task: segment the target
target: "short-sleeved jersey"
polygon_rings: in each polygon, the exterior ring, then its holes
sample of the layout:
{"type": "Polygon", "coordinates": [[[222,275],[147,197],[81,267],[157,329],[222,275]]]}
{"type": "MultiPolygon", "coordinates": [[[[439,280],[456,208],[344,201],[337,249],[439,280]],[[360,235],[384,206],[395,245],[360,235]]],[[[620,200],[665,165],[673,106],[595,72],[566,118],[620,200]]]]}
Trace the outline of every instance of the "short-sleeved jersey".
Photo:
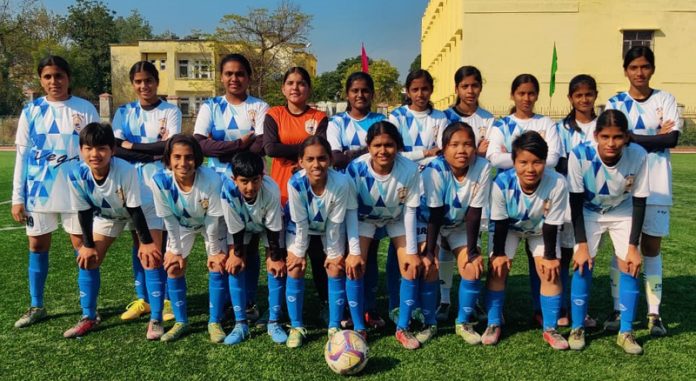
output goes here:
{"type": "MultiPolygon", "coordinates": [[[[287,106],[274,106],[269,109],[267,115],[274,120],[278,128],[278,136],[280,143],[288,145],[294,145],[301,144],[306,138],[315,134],[320,123],[327,117],[325,113],[313,108],[308,109],[300,115],[295,115],[289,112],[287,106]]],[[[297,160],[290,160],[280,157],[274,157],[272,160],[271,172],[270,176],[276,181],[280,188],[281,194],[281,199],[286,200],[288,196],[287,191],[287,184],[293,173],[297,160]]]]}
{"type": "Polygon", "coordinates": [[[392,221],[403,218],[404,206],[418,208],[420,204],[420,197],[423,192],[420,173],[416,164],[397,153],[394,165],[390,174],[384,176],[376,174],[371,166],[371,157],[369,153],[363,155],[351,162],[347,168],[346,173],[352,178],[358,197],[358,217],[360,221],[367,221],[381,226],[392,221]]]}
{"type": "MultiPolygon", "coordinates": [[[[406,105],[397,108],[392,111],[389,116],[389,121],[397,127],[403,139],[405,156],[412,152],[417,152],[441,146],[437,143],[438,137],[441,142],[441,136],[447,124],[447,120],[445,114],[441,111],[433,109],[420,112],[412,110],[406,105]]],[[[416,160],[419,164],[424,165],[433,159],[433,157],[429,157],[416,160]]]]}
{"type": "Polygon", "coordinates": [[[565,222],[568,205],[568,191],[565,179],[552,169],[545,169],[537,189],[531,195],[523,192],[514,168],[497,173],[491,188],[491,221],[508,220],[510,230],[526,235],[541,235],[543,224],[556,225],[561,225],[565,222]]]}
{"type": "Polygon", "coordinates": [[[223,211],[229,234],[234,234],[244,229],[250,233],[258,233],[265,232],[265,228],[275,232],[281,231],[283,226],[279,186],[268,176],[264,176],[261,187],[254,201],[250,203],[245,200],[235,183],[231,178],[224,178],[222,187],[221,196],[223,211]]]}
{"type": "Polygon", "coordinates": [[[204,228],[206,216],[219,217],[223,215],[220,197],[221,177],[210,168],[200,167],[196,170],[193,186],[188,192],[184,192],[180,187],[171,171],[167,169],[162,169],[156,172],[153,179],[153,196],[156,213],[160,217],[174,216],[182,227],[193,230],[204,228]]]}
{"type": "MultiPolygon", "coordinates": [[[[153,143],[166,140],[170,137],[181,132],[181,112],[178,107],[165,101],[161,101],[159,105],[150,111],[142,108],[138,100],[119,107],[115,112],[112,123],[115,138],[135,143],[153,143]]],[[[149,187],[141,191],[142,201],[145,206],[152,202],[151,191],[147,190],[152,188],[152,179],[156,172],[164,168],[161,160],[147,163],[136,162],[132,163],[136,168],[142,185],[149,187]]]]}
{"type": "Polygon", "coordinates": [[[568,164],[568,180],[570,193],[584,193],[584,215],[587,220],[598,221],[613,221],[631,219],[632,215],[632,197],[649,197],[649,184],[647,166],[647,152],[637,144],[632,143],[624,147],[620,160],[612,167],[605,165],[599,156],[596,144],[591,142],[587,142],[575,148],[571,153],[568,164]]]}
{"type": "Polygon", "coordinates": [[[490,193],[491,179],[491,167],[489,162],[483,158],[476,156],[474,160],[470,165],[463,180],[459,181],[453,174],[450,166],[443,156],[439,156],[429,163],[423,171],[422,175],[425,192],[426,204],[420,207],[445,207],[445,217],[443,227],[454,227],[464,223],[465,217],[469,207],[478,208],[483,208],[488,205],[490,193]]]}
{"type": "Polygon", "coordinates": [[[366,135],[368,130],[374,123],[385,119],[384,114],[375,113],[371,112],[363,118],[359,120],[353,119],[348,112],[344,112],[332,116],[329,120],[327,128],[327,139],[331,146],[332,150],[337,151],[357,150],[366,147],[366,135]]]}
{"type": "Polygon", "coordinates": [[[528,119],[520,119],[511,114],[495,121],[488,135],[490,141],[486,157],[490,162],[496,163],[492,156],[502,153],[501,146],[504,146],[508,153],[512,152],[512,144],[515,139],[523,133],[527,131],[537,131],[548,144],[548,154],[550,158],[553,155],[560,156],[561,152],[561,145],[556,126],[550,118],[546,116],[536,114],[528,119]]]}
{"type": "Polygon", "coordinates": [[[303,221],[307,221],[310,235],[323,235],[326,231],[328,221],[338,224],[343,224],[347,209],[357,209],[357,198],[354,187],[348,176],[329,168],[324,192],[320,196],[314,193],[304,170],[296,172],[288,182],[290,221],[288,229],[292,231],[295,224],[303,221]]]}
{"type": "Polygon", "coordinates": [[[101,185],[96,182],[88,165],[84,162],[73,166],[69,174],[70,184],[70,189],[73,195],[75,211],[80,211],[94,209],[94,215],[105,219],[121,221],[129,221],[131,217],[126,208],[133,208],[141,206],[140,189],[136,169],[126,161],[119,158],[113,157],[110,162],[109,173],[101,185]]]}
{"type": "MultiPolygon", "coordinates": [[[[462,122],[466,123],[472,127],[474,131],[476,146],[480,143],[482,139],[487,138],[489,132],[496,118],[488,111],[480,107],[477,108],[476,112],[468,116],[461,114],[457,111],[455,107],[450,107],[444,111],[445,114],[448,120],[448,124],[455,122],[462,122]]],[[[438,138],[438,146],[442,146],[441,138],[438,138]]]]}
{"type": "Polygon", "coordinates": [[[22,197],[27,210],[35,212],[72,212],[67,174],[70,166],[80,161],[79,133],[87,124],[100,121],[99,116],[94,106],[82,98],[72,96],[64,101],[49,101],[44,97],[40,97],[24,107],[21,113],[17,130],[15,144],[19,146],[28,147],[27,161],[23,163],[25,172],[22,176],[23,183],[13,185],[18,195],[22,197]]]}
{"type": "MultiPolygon", "coordinates": [[[[238,105],[234,105],[228,102],[224,95],[207,99],[200,107],[194,128],[194,133],[205,136],[217,141],[235,141],[252,131],[257,136],[263,135],[263,124],[269,107],[267,103],[255,97],[247,96],[246,100],[238,105]]],[[[231,164],[222,162],[215,157],[209,157],[206,164],[219,172],[231,177],[232,171],[231,164]]]]}
{"type": "MultiPolygon", "coordinates": [[[[627,117],[629,124],[629,128],[633,133],[641,135],[655,135],[659,132],[661,123],[670,120],[674,121],[675,125],[672,130],[682,132],[682,122],[678,112],[676,100],[671,94],[655,89],[647,99],[639,102],[634,99],[626,92],[620,93],[611,98],[606,105],[606,109],[614,109],[622,111],[627,117]]],[[[672,205],[672,177],[671,158],[669,149],[648,153],[648,168],[650,179],[650,195],[647,200],[647,204],[668,206],[672,205]]]]}
{"type": "Polygon", "coordinates": [[[597,118],[588,123],[582,123],[576,120],[576,124],[579,130],[573,128],[564,120],[558,121],[556,125],[561,145],[561,156],[567,158],[568,158],[573,149],[584,142],[594,142],[594,134],[597,118]]]}

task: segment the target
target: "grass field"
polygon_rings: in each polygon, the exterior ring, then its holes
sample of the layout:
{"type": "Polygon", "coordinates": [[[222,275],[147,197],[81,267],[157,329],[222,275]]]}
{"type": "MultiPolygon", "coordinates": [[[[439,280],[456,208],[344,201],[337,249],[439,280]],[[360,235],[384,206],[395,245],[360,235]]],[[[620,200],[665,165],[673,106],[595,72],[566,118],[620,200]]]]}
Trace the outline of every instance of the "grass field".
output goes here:
{"type": "MultiPolygon", "coordinates": [[[[322,360],[325,332],[318,320],[318,307],[311,281],[307,282],[305,320],[309,330],[307,345],[295,350],[273,344],[265,332],[253,331],[251,340],[236,347],[210,344],[207,333],[207,281],[202,245],[199,241],[189,261],[189,311],[194,333],[175,343],[148,342],[145,338],[146,320],[124,323],[117,317],[134,295],[130,265],[130,237],[123,236],[116,242],[102,268],[102,287],[99,304],[103,322],[98,331],[78,340],[64,340],[61,333],[78,320],[80,314],[76,281],[76,267],[67,237],[62,231],[54,236],[46,294],[49,319],[28,329],[16,330],[12,325],[28,305],[26,238],[23,229],[7,230],[3,228],[18,226],[10,218],[10,199],[14,152],[0,152],[0,278],[2,297],[0,305],[0,380],[105,379],[143,379],[148,380],[209,379],[337,379],[322,360]]],[[[438,337],[418,351],[403,350],[393,337],[393,326],[370,333],[370,359],[361,379],[549,379],[638,379],[649,380],[696,379],[696,227],[691,207],[696,204],[696,155],[674,155],[674,178],[675,206],[672,210],[672,235],[664,242],[665,274],[662,313],[670,334],[662,339],[651,339],[645,328],[645,300],[641,295],[636,326],[638,339],[644,345],[645,355],[637,357],[626,355],[614,344],[616,336],[598,331],[590,332],[587,349],[582,352],[555,352],[542,341],[540,330],[531,324],[526,261],[518,261],[513,267],[505,309],[506,324],[501,342],[495,347],[469,346],[455,335],[452,322],[442,325],[438,337]]],[[[611,308],[607,267],[610,257],[610,245],[605,244],[598,257],[590,313],[603,318],[611,308]]],[[[381,289],[379,303],[386,317],[386,289],[383,271],[380,275],[381,289]]],[[[263,309],[266,296],[264,274],[259,299],[263,309]]],[[[384,264],[383,249],[380,262],[384,264]]]]}

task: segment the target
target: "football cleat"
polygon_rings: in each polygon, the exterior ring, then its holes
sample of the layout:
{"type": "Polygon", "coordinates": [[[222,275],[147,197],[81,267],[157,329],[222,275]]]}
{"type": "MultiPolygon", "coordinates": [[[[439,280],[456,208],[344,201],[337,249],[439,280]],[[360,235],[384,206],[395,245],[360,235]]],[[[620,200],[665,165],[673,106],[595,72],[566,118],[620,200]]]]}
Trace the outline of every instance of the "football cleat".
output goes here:
{"type": "Polygon", "coordinates": [[[565,338],[555,329],[548,329],[543,332],[543,338],[553,349],[558,350],[564,350],[568,349],[569,345],[565,338]]]}
{"type": "Polygon", "coordinates": [[[150,320],[147,330],[146,337],[149,340],[159,340],[164,334],[164,329],[160,322],[155,320],[150,320]]]}
{"type": "Polygon", "coordinates": [[[617,344],[628,354],[635,355],[639,355],[643,353],[642,347],[638,344],[632,331],[626,331],[628,332],[619,333],[617,336],[617,344]]]}
{"type": "Polygon", "coordinates": [[[497,344],[500,338],[501,334],[501,327],[497,325],[489,325],[486,329],[481,337],[481,343],[484,345],[493,345],[497,344]]]}
{"type": "Polygon", "coordinates": [[[303,345],[303,340],[306,336],[307,332],[304,327],[291,327],[286,343],[289,348],[297,348],[303,345]]]}
{"type": "Polygon", "coordinates": [[[225,340],[226,335],[220,323],[209,323],[208,326],[208,330],[210,337],[210,341],[213,343],[221,343],[225,340]]]}
{"type": "Polygon", "coordinates": [[[620,328],[620,312],[614,310],[607,318],[603,324],[604,330],[611,332],[618,332],[620,328]]]}
{"type": "Polygon", "coordinates": [[[648,327],[651,336],[655,337],[659,337],[666,336],[667,332],[666,327],[664,326],[660,317],[658,314],[648,314],[647,318],[648,320],[648,327]]]}
{"type": "Polygon", "coordinates": [[[428,326],[427,326],[416,334],[415,337],[419,342],[420,344],[424,344],[430,340],[436,335],[437,331],[437,325],[430,325],[428,326]]]}
{"type": "Polygon", "coordinates": [[[420,348],[420,343],[412,333],[407,330],[397,329],[395,336],[397,340],[404,348],[412,350],[420,348]]]}
{"type": "Polygon", "coordinates": [[[225,337],[223,343],[227,345],[235,345],[240,343],[246,340],[251,336],[249,331],[248,324],[244,323],[236,323],[233,329],[230,334],[225,337]]]}
{"type": "Polygon", "coordinates": [[[477,345],[481,343],[481,337],[474,329],[474,324],[456,324],[455,329],[456,334],[464,339],[465,342],[471,345],[477,345]]]}
{"type": "Polygon", "coordinates": [[[69,329],[64,332],[63,336],[66,338],[74,338],[81,337],[92,331],[99,325],[99,321],[96,319],[90,319],[84,315],[76,325],[69,329]]]}
{"type": "Polygon", "coordinates": [[[382,328],[387,324],[384,320],[376,310],[371,310],[373,311],[369,311],[365,312],[365,316],[364,317],[366,326],[371,327],[375,329],[379,329],[382,328]]]}
{"type": "Polygon", "coordinates": [[[587,328],[596,328],[597,326],[597,321],[589,315],[587,315],[584,320],[584,327],[587,328]]]}
{"type": "Polygon", "coordinates": [[[134,320],[139,318],[143,315],[150,313],[150,305],[143,299],[138,299],[128,304],[124,313],[120,316],[121,320],[127,321],[134,320]]]}
{"type": "Polygon", "coordinates": [[[164,342],[169,342],[177,340],[182,337],[186,333],[187,333],[189,329],[189,325],[186,323],[176,322],[171,329],[161,336],[160,340],[164,342]]]}
{"type": "Polygon", "coordinates": [[[272,323],[267,323],[266,327],[268,335],[271,336],[272,340],[276,343],[281,344],[285,343],[287,341],[288,337],[286,333],[280,324],[276,322],[272,323]]]}
{"type": "Polygon", "coordinates": [[[579,328],[571,330],[568,339],[568,344],[570,349],[578,351],[584,349],[586,344],[585,341],[585,333],[584,328],[579,328]]]}
{"type": "Polygon", "coordinates": [[[163,311],[162,309],[163,317],[163,321],[170,321],[175,320],[175,315],[173,312],[171,305],[171,301],[167,299],[166,298],[163,304],[163,311]]]}
{"type": "Polygon", "coordinates": [[[47,310],[43,307],[30,307],[14,324],[15,328],[24,328],[36,323],[41,320],[47,316],[47,310]]]}

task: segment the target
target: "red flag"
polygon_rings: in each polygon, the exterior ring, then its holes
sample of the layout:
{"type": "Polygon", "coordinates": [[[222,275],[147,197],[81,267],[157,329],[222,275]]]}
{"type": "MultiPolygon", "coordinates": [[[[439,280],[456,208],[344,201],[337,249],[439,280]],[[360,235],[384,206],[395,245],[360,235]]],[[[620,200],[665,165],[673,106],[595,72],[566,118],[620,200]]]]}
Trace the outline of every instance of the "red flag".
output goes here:
{"type": "Polygon", "coordinates": [[[364,46],[364,42],[362,45],[361,52],[361,58],[362,68],[362,72],[369,73],[368,61],[368,57],[365,50],[364,46]]]}

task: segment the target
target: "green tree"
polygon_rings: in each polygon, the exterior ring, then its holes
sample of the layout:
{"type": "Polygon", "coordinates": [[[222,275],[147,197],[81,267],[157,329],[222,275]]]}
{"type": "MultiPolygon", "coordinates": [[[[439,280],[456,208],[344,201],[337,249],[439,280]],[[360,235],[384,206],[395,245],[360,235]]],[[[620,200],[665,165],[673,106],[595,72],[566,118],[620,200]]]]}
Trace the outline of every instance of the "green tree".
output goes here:
{"type": "MultiPolygon", "coordinates": [[[[389,61],[382,59],[371,61],[369,68],[369,74],[373,79],[375,87],[375,95],[373,103],[375,105],[382,103],[393,104],[401,102],[401,92],[402,86],[399,80],[399,73],[397,68],[392,65],[389,61]]],[[[345,72],[342,82],[342,86],[344,86],[348,76],[353,72],[361,70],[361,63],[355,63],[345,72]]]]}
{"type": "Polygon", "coordinates": [[[299,6],[289,1],[283,1],[273,10],[262,8],[250,9],[247,15],[229,14],[223,16],[215,33],[213,39],[223,42],[232,42],[239,46],[238,51],[248,58],[253,67],[252,84],[252,91],[256,96],[263,97],[267,88],[278,82],[278,74],[293,64],[293,56],[296,51],[303,51],[306,45],[312,16],[302,12],[299,6]]]}
{"type": "Polygon", "coordinates": [[[133,9],[127,17],[118,16],[114,21],[117,39],[121,43],[131,43],[140,40],[149,39],[153,38],[152,28],[148,21],[144,19],[137,9],[133,9]]]}
{"type": "MultiPolygon", "coordinates": [[[[316,79],[313,88],[313,95],[312,100],[317,101],[338,100],[343,99],[345,79],[351,72],[361,70],[361,56],[358,56],[345,59],[338,63],[335,70],[322,73],[316,79]]],[[[368,57],[368,65],[372,64],[373,60],[368,57]]]]}

